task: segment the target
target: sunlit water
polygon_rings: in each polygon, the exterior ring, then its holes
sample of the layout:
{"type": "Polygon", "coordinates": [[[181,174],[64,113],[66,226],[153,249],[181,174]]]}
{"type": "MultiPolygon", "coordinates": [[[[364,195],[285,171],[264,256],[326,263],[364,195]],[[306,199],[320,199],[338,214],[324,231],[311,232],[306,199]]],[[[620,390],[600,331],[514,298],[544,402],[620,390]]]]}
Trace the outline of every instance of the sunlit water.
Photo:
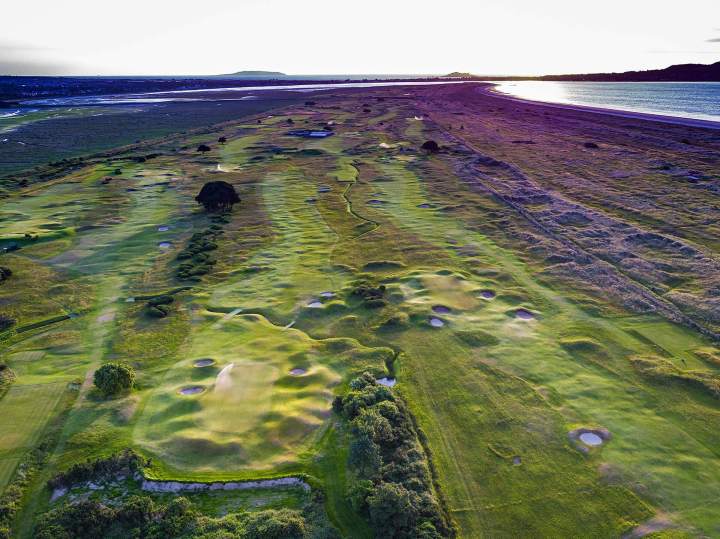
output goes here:
{"type": "Polygon", "coordinates": [[[529,100],[578,105],[687,118],[720,122],[720,83],[713,82],[703,83],[632,83],[610,82],[561,82],[539,81],[514,81],[498,83],[497,91],[529,100]]]}

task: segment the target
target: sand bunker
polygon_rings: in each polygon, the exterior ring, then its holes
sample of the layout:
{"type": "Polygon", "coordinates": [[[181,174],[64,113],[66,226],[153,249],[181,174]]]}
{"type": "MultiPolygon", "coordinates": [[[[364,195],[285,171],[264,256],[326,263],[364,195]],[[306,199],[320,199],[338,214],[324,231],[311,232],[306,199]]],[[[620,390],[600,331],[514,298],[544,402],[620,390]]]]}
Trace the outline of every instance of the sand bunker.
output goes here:
{"type": "Polygon", "coordinates": [[[292,376],[301,376],[305,374],[306,374],[307,371],[305,369],[299,368],[294,368],[289,371],[292,376]]]}
{"type": "Polygon", "coordinates": [[[306,306],[309,308],[322,308],[323,306],[323,304],[321,302],[317,301],[312,301],[306,306]]]}
{"type": "Polygon", "coordinates": [[[589,446],[598,446],[603,443],[603,439],[595,433],[591,432],[585,432],[579,435],[579,439],[584,443],[589,446]]]}
{"type": "Polygon", "coordinates": [[[205,391],[205,388],[202,386],[189,386],[182,388],[179,392],[181,393],[180,394],[188,396],[189,395],[194,395],[199,394],[205,391]]]}
{"type": "Polygon", "coordinates": [[[335,297],[335,293],[330,291],[325,291],[320,294],[321,297],[330,298],[335,297]]]}
{"type": "Polygon", "coordinates": [[[491,300],[495,298],[496,296],[495,292],[494,292],[490,290],[483,290],[480,294],[480,298],[487,300],[491,300]]]}
{"type": "Polygon", "coordinates": [[[377,383],[384,386],[388,387],[392,387],[396,385],[397,381],[395,378],[385,377],[376,380],[377,383]]]}
{"type": "Polygon", "coordinates": [[[165,225],[161,225],[163,226],[159,226],[157,230],[160,232],[164,232],[168,231],[170,227],[165,225]]]}
{"type": "Polygon", "coordinates": [[[520,456],[514,456],[512,461],[514,466],[518,466],[522,464],[522,460],[520,456]]]}
{"type": "Polygon", "coordinates": [[[451,312],[451,310],[449,307],[442,305],[435,305],[433,306],[432,307],[432,311],[439,314],[447,314],[451,312]]]}
{"type": "Polygon", "coordinates": [[[170,248],[172,244],[169,242],[161,242],[157,244],[160,249],[168,249],[170,248]]]}
{"type": "Polygon", "coordinates": [[[101,315],[97,317],[97,321],[102,323],[109,322],[113,321],[115,317],[115,312],[109,312],[101,315]]]}
{"type": "Polygon", "coordinates": [[[426,209],[433,207],[428,203],[422,203],[416,206],[419,208],[426,209]]]}
{"type": "Polygon", "coordinates": [[[525,309],[520,308],[522,309],[517,309],[515,312],[515,317],[522,320],[531,320],[535,318],[535,315],[531,312],[525,309]]]}
{"type": "Polygon", "coordinates": [[[204,359],[199,359],[194,362],[194,367],[202,368],[203,367],[207,367],[215,364],[215,360],[214,360],[210,358],[202,358],[204,359]]]}
{"type": "Polygon", "coordinates": [[[433,317],[431,318],[430,318],[429,322],[432,327],[439,328],[444,326],[445,322],[439,318],[433,317]]]}
{"type": "Polygon", "coordinates": [[[598,447],[610,440],[611,436],[610,431],[604,428],[596,428],[592,429],[586,428],[579,428],[573,430],[568,433],[569,439],[574,442],[577,449],[584,453],[588,453],[591,448],[598,447]]]}
{"type": "Polygon", "coordinates": [[[385,204],[385,202],[381,200],[377,199],[372,199],[366,202],[369,205],[381,205],[385,204]]]}
{"type": "Polygon", "coordinates": [[[331,187],[327,186],[319,186],[316,190],[320,193],[324,193],[329,192],[331,191],[331,187]]]}
{"type": "Polygon", "coordinates": [[[312,197],[305,199],[305,202],[310,203],[316,203],[317,201],[317,199],[312,197]]]}

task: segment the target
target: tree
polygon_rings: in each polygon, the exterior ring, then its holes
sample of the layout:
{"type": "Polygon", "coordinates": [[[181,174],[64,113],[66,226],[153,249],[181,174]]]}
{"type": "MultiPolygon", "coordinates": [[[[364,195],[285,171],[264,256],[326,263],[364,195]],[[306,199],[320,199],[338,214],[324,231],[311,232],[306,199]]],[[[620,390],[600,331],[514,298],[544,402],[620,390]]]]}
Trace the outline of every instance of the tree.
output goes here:
{"type": "Polygon", "coordinates": [[[113,362],[105,364],[96,371],[94,375],[94,383],[102,393],[107,396],[116,394],[122,391],[130,389],[134,385],[135,379],[135,373],[133,368],[124,363],[113,362]]]}
{"type": "Polygon", "coordinates": [[[198,153],[199,152],[204,153],[211,151],[211,149],[208,145],[202,144],[197,148],[198,153]]]}
{"type": "Polygon", "coordinates": [[[6,280],[12,275],[12,271],[8,268],[6,267],[0,266],[0,283],[6,280]]]}
{"type": "Polygon", "coordinates": [[[367,499],[370,519],[375,529],[384,531],[386,537],[394,537],[404,530],[412,529],[416,523],[417,511],[412,502],[410,494],[406,489],[397,484],[381,482],[367,499]]]}
{"type": "Polygon", "coordinates": [[[348,460],[348,465],[352,468],[356,469],[361,477],[366,478],[372,478],[376,476],[382,464],[379,447],[367,436],[363,435],[354,439],[350,444],[348,460]]]}
{"type": "Polygon", "coordinates": [[[223,144],[225,144],[227,142],[227,138],[223,136],[222,136],[218,138],[218,143],[223,144]]]}
{"type": "Polygon", "coordinates": [[[233,204],[240,202],[240,198],[232,185],[224,181],[213,181],[205,183],[200,192],[195,198],[196,201],[204,206],[206,210],[210,212],[217,211],[226,211],[232,209],[233,204]]]}
{"type": "Polygon", "coordinates": [[[433,140],[427,140],[421,147],[421,148],[429,153],[435,153],[439,152],[440,148],[438,144],[433,140]]]}

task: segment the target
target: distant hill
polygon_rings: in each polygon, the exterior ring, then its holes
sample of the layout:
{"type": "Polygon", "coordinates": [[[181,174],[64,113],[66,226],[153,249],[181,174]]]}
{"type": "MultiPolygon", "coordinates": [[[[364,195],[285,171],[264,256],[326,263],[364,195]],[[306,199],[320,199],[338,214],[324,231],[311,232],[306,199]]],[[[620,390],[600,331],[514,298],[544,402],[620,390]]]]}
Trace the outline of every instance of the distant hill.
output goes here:
{"type": "Polygon", "coordinates": [[[265,71],[240,71],[234,73],[228,74],[214,75],[213,78],[225,78],[223,79],[232,78],[259,79],[265,79],[286,78],[289,76],[281,72],[265,71]]]}
{"type": "Polygon", "coordinates": [[[536,78],[540,80],[555,81],[587,81],[610,82],[720,82],[720,61],[709,65],[701,64],[688,64],[674,65],[664,69],[615,73],[574,74],[564,75],[549,75],[536,78]]]}

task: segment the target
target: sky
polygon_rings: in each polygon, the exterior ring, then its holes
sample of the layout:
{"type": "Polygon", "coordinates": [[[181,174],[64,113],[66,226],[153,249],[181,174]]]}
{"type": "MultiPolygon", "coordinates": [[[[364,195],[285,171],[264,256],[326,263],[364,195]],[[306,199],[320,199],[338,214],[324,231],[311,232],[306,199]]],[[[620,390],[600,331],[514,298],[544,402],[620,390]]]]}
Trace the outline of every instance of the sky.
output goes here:
{"type": "Polygon", "coordinates": [[[111,3],[106,0],[33,0],[31,9],[23,2],[7,2],[2,8],[2,30],[0,34],[0,74],[36,75],[204,75],[230,73],[243,70],[268,70],[294,74],[441,74],[457,71],[486,75],[525,75],[600,72],[659,68],[678,63],[712,63],[720,60],[720,0],[606,0],[591,2],[572,0],[248,0],[125,0],[111,3]]]}

